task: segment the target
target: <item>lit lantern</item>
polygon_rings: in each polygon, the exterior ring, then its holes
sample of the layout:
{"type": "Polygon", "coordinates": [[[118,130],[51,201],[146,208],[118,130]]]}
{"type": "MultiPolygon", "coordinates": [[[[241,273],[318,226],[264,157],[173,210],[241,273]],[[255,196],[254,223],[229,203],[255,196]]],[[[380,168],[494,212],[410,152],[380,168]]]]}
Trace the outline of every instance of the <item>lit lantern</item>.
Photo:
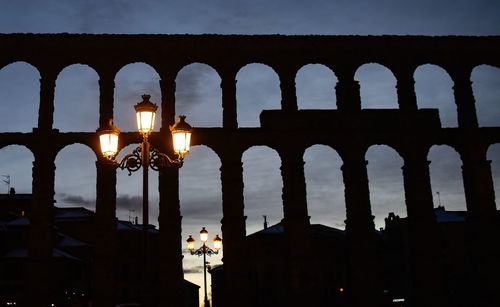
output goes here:
{"type": "Polygon", "coordinates": [[[182,157],[189,152],[190,147],[190,143],[192,128],[189,124],[185,122],[185,116],[178,116],[178,122],[171,126],[170,125],[170,129],[172,134],[174,151],[175,153],[182,157]]]}
{"type": "Polygon", "coordinates": [[[200,238],[203,243],[205,243],[208,239],[208,230],[207,232],[204,226],[200,232],[200,238]]]}
{"type": "Polygon", "coordinates": [[[147,135],[154,130],[155,118],[157,107],[157,105],[149,101],[151,95],[146,95],[142,95],[143,101],[139,103],[134,106],[136,112],[137,118],[138,131],[144,135],[147,135]]]}
{"type": "Polygon", "coordinates": [[[222,240],[217,234],[216,236],[213,241],[214,241],[214,247],[217,251],[221,249],[222,247],[222,240]]]}
{"type": "Polygon", "coordinates": [[[189,237],[187,240],[188,248],[190,251],[194,250],[195,245],[195,241],[190,234],[189,237]]]}
{"type": "Polygon", "coordinates": [[[115,156],[118,150],[118,139],[120,131],[118,128],[113,125],[112,119],[110,119],[107,126],[99,129],[96,131],[98,132],[102,155],[111,160],[115,156]]]}

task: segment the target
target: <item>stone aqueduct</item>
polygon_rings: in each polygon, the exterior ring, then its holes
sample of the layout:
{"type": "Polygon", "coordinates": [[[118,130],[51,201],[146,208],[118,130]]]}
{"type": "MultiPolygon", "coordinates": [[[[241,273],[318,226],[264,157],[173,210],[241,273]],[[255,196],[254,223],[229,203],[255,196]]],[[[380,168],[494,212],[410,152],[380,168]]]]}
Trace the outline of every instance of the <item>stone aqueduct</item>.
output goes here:
{"type": "MultiPolygon", "coordinates": [[[[253,145],[267,145],[278,152],[282,162],[284,226],[288,242],[304,241],[304,245],[289,244],[288,271],[289,306],[303,306],[313,301],[307,281],[307,228],[309,223],[302,156],[305,149],[314,144],[324,144],[333,147],[342,158],[351,274],[350,283],[357,306],[377,306],[380,291],[375,261],[374,225],[370,205],[365,155],[367,148],[374,144],[385,144],[395,149],[404,160],[403,175],[409,226],[411,281],[411,306],[447,306],[447,296],[439,255],[439,239],[436,235],[437,225],[434,215],[427,154],[432,145],[445,144],[454,148],[461,156],[469,226],[466,241],[474,268],[471,272],[479,296],[486,302],[498,302],[499,247],[496,204],[490,166],[485,154],[491,144],[500,143],[500,127],[478,127],[470,76],[473,67],[484,64],[500,68],[500,37],[348,36],[317,36],[157,35],[1,34],[0,39],[0,68],[17,61],[27,62],[37,68],[41,75],[38,126],[29,133],[0,133],[0,148],[14,144],[26,146],[33,152],[33,198],[29,250],[29,273],[26,290],[29,306],[48,306],[50,273],[48,268],[51,252],[51,209],[54,203],[55,156],[63,147],[76,143],[86,144],[97,154],[96,227],[93,299],[95,306],[111,306],[114,298],[113,244],[116,234],[116,172],[100,158],[96,133],[74,132],[62,133],[52,128],[53,120],[55,82],[60,71],[70,65],[80,63],[91,67],[99,74],[99,124],[103,127],[113,116],[114,77],[121,68],[129,63],[143,62],[153,67],[161,78],[161,131],[152,135],[152,142],[166,152],[169,147],[161,136],[169,133],[168,125],[173,123],[175,112],[175,77],[184,66],[197,62],[210,65],[221,77],[223,124],[221,128],[194,128],[193,145],[203,144],[213,149],[221,159],[225,286],[226,302],[233,306],[246,306],[239,298],[247,296],[243,239],[246,235],[243,196],[242,153],[253,145]],[[263,63],[272,68],[280,78],[281,110],[262,111],[260,128],[238,128],[236,113],[236,73],[248,63],[263,63]],[[438,65],[448,72],[452,80],[459,128],[442,128],[437,109],[418,109],[415,95],[413,73],[417,67],[429,63],[438,65]],[[339,79],[336,85],[337,110],[298,110],[295,86],[295,75],[303,65],[317,63],[330,67],[339,79]],[[361,110],[359,83],[353,79],[357,68],[366,63],[378,63],[390,69],[396,78],[399,109],[381,110],[361,110]]],[[[166,306],[181,306],[183,285],[181,223],[178,188],[178,170],[164,169],[159,171],[160,213],[160,255],[163,260],[158,269],[162,291],[158,293],[166,306]]],[[[137,132],[122,133],[120,147],[141,141],[137,132]]]]}

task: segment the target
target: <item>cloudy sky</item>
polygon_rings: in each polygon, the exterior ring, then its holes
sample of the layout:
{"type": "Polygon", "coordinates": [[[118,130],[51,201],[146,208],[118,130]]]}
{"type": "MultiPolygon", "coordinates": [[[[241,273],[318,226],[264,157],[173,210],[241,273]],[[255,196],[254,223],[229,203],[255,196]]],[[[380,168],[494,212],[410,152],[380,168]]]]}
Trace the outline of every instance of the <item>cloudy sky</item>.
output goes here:
{"type": "MultiPolygon", "coordinates": [[[[219,0],[149,1],[108,0],[0,0],[0,33],[132,33],[195,34],[210,33],[233,34],[412,35],[500,35],[500,2],[484,0],[423,0],[419,1],[393,0],[364,1],[356,0],[322,1],[219,0]]],[[[219,159],[209,148],[199,146],[193,148],[180,172],[181,208],[183,219],[183,240],[206,225],[211,237],[220,234],[221,204],[219,159]]],[[[247,217],[247,234],[262,229],[262,216],[266,215],[271,225],[282,219],[280,161],[276,152],[266,147],[254,147],[244,153],[245,211],[247,217]]],[[[324,146],[313,146],[304,155],[309,211],[312,222],[342,228],[345,215],[340,159],[336,152],[324,146]]],[[[96,131],[98,119],[98,93],[97,74],[86,66],[74,65],[62,71],[57,80],[54,127],[64,131],[96,131]]],[[[13,131],[29,132],[37,123],[39,73],[26,63],[15,63],[0,69],[0,132],[13,131]]],[[[187,115],[188,122],[197,127],[219,127],[222,121],[220,79],[212,68],[201,64],[192,64],[181,71],[177,78],[177,111],[187,115]]],[[[377,227],[383,227],[383,218],[391,211],[406,217],[401,171],[402,159],[392,150],[383,146],[374,146],[367,152],[372,207],[377,227]]],[[[56,161],[56,198],[58,206],[83,206],[95,209],[95,158],[90,150],[79,144],[60,151],[56,161]]],[[[280,108],[280,95],[278,78],[271,68],[253,63],[243,68],[237,75],[238,123],[242,127],[259,127],[258,117],[261,110],[280,108]]],[[[120,70],[115,79],[115,124],[123,131],[135,131],[134,106],[142,93],[150,93],[154,102],[160,102],[158,77],[152,68],[143,64],[131,64],[120,70]]],[[[435,145],[429,154],[432,185],[436,204],[439,191],[441,204],[451,210],[465,210],[465,202],[459,156],[450,148],[435,145]]],[[[439,108],[443,127],[457,127],[451,79],[442,69],[426,64],[414,73],[419,108],[439,108]]],[[[334,89],[336,78],[333,72],[320,65],[308,65],[301,69],[296,78],[299,109],[336,109],[334,89]]],[[[355,77],[360,82],[363,108],[397,108],[394,76],[387,69],[369,63],[358,70],[355,77]]],[[[481,126],[498,126],[500,122],[500,70],[480,65],[472,74],[473,87],[481,126]]],[[[19,193],[31,193],[31,153],[18,145],[0,149],[0,175],[10,175],[11,183],[19,193]]],[[[118,172],[118,217],[125,220],[141,215],[141,175],[118,172]]],[[[186,254],[184,261],[186,278],[200,284],[200,260],[186,254]]],[[[489,151],[497,194],[500,195],[500,145],[495,145],[489,151]]],[[[156,187],[157,179],[154,171],[150,176],[151,221],[156,223],[158,194],[156,187]]],[[[134,146],[128,146],[119,157],[132,150],[134,146]]],[[[0,191],[5,194],[8,186],[1,184],[0,191]]],[[[215,257],[212,263],[220,263],[220,257],[215,257]]]]}

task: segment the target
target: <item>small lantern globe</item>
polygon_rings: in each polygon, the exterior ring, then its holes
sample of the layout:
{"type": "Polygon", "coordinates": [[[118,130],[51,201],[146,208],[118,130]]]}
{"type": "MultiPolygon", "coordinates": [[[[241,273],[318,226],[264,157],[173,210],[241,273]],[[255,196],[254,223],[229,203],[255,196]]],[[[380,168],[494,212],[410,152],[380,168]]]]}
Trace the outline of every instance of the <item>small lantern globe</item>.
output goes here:
{"type": "Polygon", "coordinates": [[[118,139],[120,131],[117,127],[113,125],[112,119],[110,119],[105,127],[103,127],[97,130],[97,135],[98,133],[100,143],[101,151],[104,157],[111,159],[117,154],[118,148],[118,139]]]}
{"type": "Polygon", "coordinates": [[[190,251],[194,250],[195,245],[195,241],[190,234],[189,237],[187,240],[188,248],[190,251]]]}
{"type": "Polygon", "coordinates": [[[214,241],[214,247],[217,251],[221,249],[222,247],[222,240],[217,234],[216,236],[213,241],[214,241]]]}
{"type": "Polygon", "coordinates": [[[204,226],[200,232],[200,238],[203,243],[205,243],[208,239],[208,232],[205,228],[204,226]]]}
{"type": "Polygon", "coordinates": [[[136,113],[137,119],[137,123],[139,132],[146,136],[153,131],[154,127],[157,107],[157,105],[153,103],[149,100],[151,96],[146,94],[142,95],[142,101],[134,106],[136,113]]]}
{"type": "Polygon", "coordinates": [[[189,125],[185,120],[186,116],[180,115],[182,116],[178,116],[178,122],[171,126],[170,127],[173,142],[174,152],[180,156],[181,158],[189,152],[192,129],[191,125],[189,125]]]}

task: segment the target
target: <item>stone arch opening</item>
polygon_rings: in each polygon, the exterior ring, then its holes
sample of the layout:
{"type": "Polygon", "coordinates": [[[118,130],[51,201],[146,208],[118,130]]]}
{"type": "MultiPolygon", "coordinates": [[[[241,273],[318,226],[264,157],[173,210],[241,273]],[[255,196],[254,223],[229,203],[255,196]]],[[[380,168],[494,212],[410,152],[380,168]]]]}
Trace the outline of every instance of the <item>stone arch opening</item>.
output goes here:
{"type": "Polygon", "coordinates": [[[374,145],[369,147],[365,155],[367,162],[368,160],[367,170],[369,182],[370,198],[372,213],[375,217],[375,225],[377,229],[385,228],[385,220],[391,212],[402,218],[407,216],[404,192],[404,183],[401,169],[404,163],[403,159],[400,156],[394,149],[386,145],[374,145]]]}
{"type": "Polygon", "coordinates": [[[252,63],[241,68],[238,72],[236,77],[237,81],[236,87],[237,109],[237,122],[240,127],[260,127],[260,112],[265,109],[281,109],[281,99],[280,82],[279,77],[275,71],[270,67],[266,65],[257,63],[252,63]]]}
{"type": "Polygon", "coordinates": [[[498,126],[500,119],[500,68],[487,65],[481,65],[474,68],[471,74],[472,87],[476,103],[476,110],[479,126],[498,126]]]}
{"type": "Polygon", "coordinates": [[[298,71],[295,79],[296,87],[296,92],[298,107],[300,109],[336,109],[336,103],[335,86],[338,80],[331,69],[321,64],[309,64],[304,66],[298,71]]]}
{"type": "MultiPolygon", "coordinates": [[[[116,187],[116,216],[121,220],[129,221],[135,223],[136,217],[139,224],[142,224],[143,219],[142,202],[142,189],[143,185],[142,168],[137,171],[129,175],[128,171],[119,169],[116,170],[116,178],[117,182],[116,187]]],[[[148,219],[149,223],[158,226],[158,204],[159,200],[158,183],[158,177],[157,172],[150,170],[148,176],[149,190],[148,188],[149,204],[148,219]]],[[[134,149],[140,146],[140,144],[129,144],[120,150],[115,159],[119,161],[126,155],[132,153],[134,149]]]]}
{"type": "MultiPolygon", "coordinates": [[[[187,249],[186,241],[190,234],[195,240],[195,248],[198,249],[201,245],[199,233],[203,226],[209,233],[209,238],[206,245],[213,249],[213,239],[217,234],[222,238],[221,224],[222,216],[222,198],[220,174],[220,169],[221,163],[219,157],[210,147],[203,146],[194,146],[186,157],[185,164],[179,171],[179,194],[181,215],[183,216],[182,223],[183,263],[184,275],[187,280],[199,285],[203,285],[203,263],[199,257],[191,255],[187,249]]],[[[215,265],[222,264],[223,251],[218,254],[207,258],[211,265],[215,265]]],[[[211,280],[207,279],[207,288],[210,289],[211,285],[211,280]]],[[[203,299],[202,294],[199,299],[203,299]]]]}
{"type": "Polygon", "coordinates": [[[361,105],[362,109],[367,109],[398,108],[396,85],[396,79],[393,73],[386,67],[377,63],[367,63],[357,68],[355,75],[355,80],[358,80],[360,87],[361,105]]]}
{"type": "Polygon", "coordinates": [[[99,113],[99,85],[98,83],[99,77],[93,69],[86,65],[78,64],[74,64],[63,69],[59,74],[56,80],[56,85],[54,99],[54,128],[58,129],[62,132],[75,131],[94,131],[98,127],[99,113]]]}
{"type": "Polygon", "coordinates": [[[414,72],[415,88],[415,92],[417,100],[417,104],[419,108],[435,108],[439,109],[439,115],[442,127],[457,127],[458,125],[456,104],[454,103],[453,90],[452,91],[453,82],[448,73],[442,68],[436,65],[430,64],[426,64],[418,67],[414,72]]]}
{"type": "Polygon", "coordinates": [[[176,114],[182,114],[188,116],[187,121],[195,123],[197,127],[222,127],[222,92],[220,87],[221,79],[217,71],[207,64],[197,63],[193,63],[182,68],[177,75],[176,80],[175,104],[176,114]]]}
{"type": "Polygon", "coordinates": [[[55,194],[54,198],[56,202],[55,205],[61,207],[83,207],[90,210],[95,211],[96,189],[96,170],[95,165],[96,159],[94,151],[90,148],[81,144],[74,144],[64,147],[57,155],[55,161],[56,170],[55,171],[55,187],[54,185],[55,194]]]}
{"type": "Polygon", "coordinates": [[[125,66],[120,69],[116,75],[115,80],[114,111],[114,124],[122,131],[137,131],[136,115],[133,106],[142,100],[141,95],[146,94],[151,95],[150,101],[156,104],[158,107],[156,114],[156,118],[154,131],[159,131],[161,124],[161,92],[159,82],[160,78],[154,68],[144,63],[133,63],[125,66]]]}
{"type": "Polygon", "coordinates": [[[343,162],[337,152],[330,147],[323,145],[315,145],[308,148],[304,154],[304,172],[306,184],[308,211],[311,224],[321,224],[340,229],[345,229],[346,211],[344,196],[344,187],[341,167],[343,162]]]}
{"type": "Polygon", "coordinates": [[[210,234],[217,234],[221,235],[220,224],[222,217],[222,199],[220,175],[220,169],[221,163],[217,154],[209,147],[203,145],[199,145],[191,148],[190,154],[186,156],[185,164],[179,171],[179,184],[181,208],[181,214],[186,217],[183,221],[184,234],[186,237],[190,234],[198,236],[202,226],[210,227],[210,234]]]}
{"type": "Polygon", "coordinates": [[[11,145],[0,148],[0,180],[1,178],[0,194],[9,193],[9,188],[14,188],[17,193],[32,193],[32,169],[34,157],[31,151],[24,146],[18,145],[11,145]],[[8,185],[5,181],[11,182],[8,185]]]}
{"type": "Polygon", "coordinates": [[[263,228],[263,215],[266,215],[269,227],[278,223],[283,219],[282,192],[283,182],[280,170],[281,164],[281,160],[278,153],[274,150],[266,146],[255,146],[248,149],[244,152],[242,157],[243,167],[245,214],[247,217],[247,235],[260,230],[263,228]]]}
{"type": "Polygon", "coordinates": [[[462,164],[459,154],[451,147],[447,145],[433,145],[428,154],[428,160],[431,162],[429,166],[430,169],[431,185],[433,193],[435,207],[442,206],[447,210],[466,211],[466,206],[462,172],[461,170],[462,164]]]}
{"type": "Polygon", "coordinates": [[[5,132],[31,132],[33,128],[37,126],[40,86],[40,74],[35,67],[25,62],[14,62],[0,69],[0,92],[1,110],[2,116],[0,116],[0,131],[5,132]]]}

